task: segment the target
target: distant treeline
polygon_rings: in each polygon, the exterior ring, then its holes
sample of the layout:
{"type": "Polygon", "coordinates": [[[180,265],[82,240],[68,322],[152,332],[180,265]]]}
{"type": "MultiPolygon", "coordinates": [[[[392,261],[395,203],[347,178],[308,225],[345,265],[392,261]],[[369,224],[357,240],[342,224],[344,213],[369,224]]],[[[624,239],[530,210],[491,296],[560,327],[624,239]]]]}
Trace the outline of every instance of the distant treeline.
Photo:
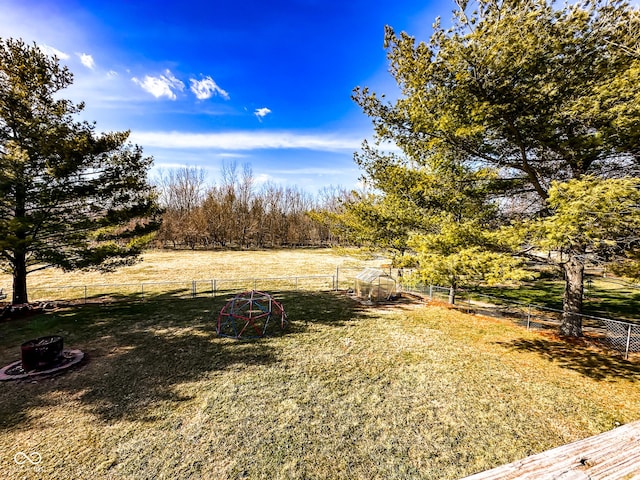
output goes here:
{"type": "Polygon", "coordinates": [[[325,246],[343,244],[344,239],[337,237],[323,220],[326,212],[338,213],[343,200],[349,196],[349,192],[339,188],[325,188],[315,196],[294,187],[285,187],[273,184],[257,186],[250,166],[245,165],[239,173],[236,163],[223,164],[222,180],[217,185],[206,185],[204,170],[192,167],[185,167],[169,171],[161,175],[156,182],[164,212],[162,225],[156,236],[157,246],[173,248],[265,248],[299,246],[325,246]]]}

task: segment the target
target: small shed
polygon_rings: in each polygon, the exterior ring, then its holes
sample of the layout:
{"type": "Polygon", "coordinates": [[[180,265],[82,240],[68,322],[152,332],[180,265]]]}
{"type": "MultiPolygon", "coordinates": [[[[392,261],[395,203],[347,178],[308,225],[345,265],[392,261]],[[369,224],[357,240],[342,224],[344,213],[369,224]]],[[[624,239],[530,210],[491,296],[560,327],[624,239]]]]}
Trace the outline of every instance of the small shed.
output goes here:
{"type": "Polygon", "coordinates": [[[374,302],[378,302],[388,300],[395,296],[397,292],[396,285],[396,281],[389,275],[380,270],[371,268],[367,268],[358,274],[355,278],[354,292],[357,297],[363,299],[374,302]]]}

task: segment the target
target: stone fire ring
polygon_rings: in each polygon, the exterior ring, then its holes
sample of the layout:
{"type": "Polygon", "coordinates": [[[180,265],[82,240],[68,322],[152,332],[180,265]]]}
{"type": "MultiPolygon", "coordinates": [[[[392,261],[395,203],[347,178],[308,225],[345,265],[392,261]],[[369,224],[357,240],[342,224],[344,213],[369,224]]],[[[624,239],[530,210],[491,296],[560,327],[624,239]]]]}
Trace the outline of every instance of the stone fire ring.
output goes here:
{"type": "Polygon", "coordinates": [[[80,350],[64,350],[62,354],[62,359],[54,366],[45,370],[33,370],[25,373],[22,367],[22,361],[18,360],[0,369],[0,381],[15,380],[21,380],[35,378],[43,376],[55,375],[59,372],[64,371],[80,363],[84,358],[85,354],[80,350]]]}

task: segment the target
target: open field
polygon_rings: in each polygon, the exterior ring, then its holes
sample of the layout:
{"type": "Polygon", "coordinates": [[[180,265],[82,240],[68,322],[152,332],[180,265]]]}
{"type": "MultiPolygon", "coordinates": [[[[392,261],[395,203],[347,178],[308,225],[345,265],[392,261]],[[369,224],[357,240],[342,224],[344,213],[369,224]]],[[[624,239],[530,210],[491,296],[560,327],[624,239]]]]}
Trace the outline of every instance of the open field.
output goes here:
{"type": "MultiPolygon", "coordinates": [[[[326,249],[284,249],[259,251],[224,251],[150,250],[144,254],[143,261],[132,266],[122,268],[115,272],[103,273],[92,271],[63,272],[57,269],[45,269],[28,275],[29,300],[58,300],[82,298],[85,293],[82,288],[66,288],[70,286],[95,286],[88,291],[89,296],[99,296],[104,292],[118,292],[123,295],[133,296],[140,291],[139,284],[157,282],[176,283],[175,288],[188,292],[193,280],[202,281],[197,288],[203,292],[211,290],[208,279],[244,279],[323,275],[325,284],[331,285],[331,276],[336,274],[336,270],[356,272],[367,266],[376,266],[385,263],[386,259],[347,255],[355,251],[326,249]],[[115,288],[111,286],[124,286],[115,288]]],[[[12,283],[11,276],[0,274],[0,287],[10,291],[12,283]]],[[[157,291],[171,291],[171,287],[158,286],[157,291]]],[[[345,280],[344,276],[340,283],[346,288],[345,280]]],[[[241,289],[239,284],[229,285],[241,289]]],[[[153,286],[149,290],[153,294],[153,286]]]]}
{"type": "MultiPolygon", "coordinates": [[[[348,250],[317,249],[280,249],[282,250],[239,251],[149,250],[143,256],[143,261],[132,266],[122,268],[115,272],[103,273],[92,271],[63,272],[57,269],[47,269],[32,273],[28,276],[29,287],[37,288],[54,284],[73,285],[81,285],[94,283],[107,284],[119,284],[162,281],[204,280],[214,278],[241,278],[331,274],[338,268],[362,268],[369,265],[377,265],[386,262],[382,259],[375,259],[347,255],[348,250]]],[[[0,274],[0,286],[11,287],[11,276],[0,274]]]]}

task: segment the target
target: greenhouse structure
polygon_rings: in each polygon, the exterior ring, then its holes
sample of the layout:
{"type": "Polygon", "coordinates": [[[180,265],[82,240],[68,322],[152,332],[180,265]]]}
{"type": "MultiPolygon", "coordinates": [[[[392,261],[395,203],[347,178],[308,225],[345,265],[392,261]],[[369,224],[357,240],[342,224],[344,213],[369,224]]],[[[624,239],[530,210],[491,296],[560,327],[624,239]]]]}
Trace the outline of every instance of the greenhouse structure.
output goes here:
{"type": "Polygon", "coordinates": [[[373,302],[379,302],[389,300],[395,296],[397,292],[396,280],[389,275],[380,270],[368,268],[358,274],[355,278],[354,290],[356,297],[373,302]]]}

